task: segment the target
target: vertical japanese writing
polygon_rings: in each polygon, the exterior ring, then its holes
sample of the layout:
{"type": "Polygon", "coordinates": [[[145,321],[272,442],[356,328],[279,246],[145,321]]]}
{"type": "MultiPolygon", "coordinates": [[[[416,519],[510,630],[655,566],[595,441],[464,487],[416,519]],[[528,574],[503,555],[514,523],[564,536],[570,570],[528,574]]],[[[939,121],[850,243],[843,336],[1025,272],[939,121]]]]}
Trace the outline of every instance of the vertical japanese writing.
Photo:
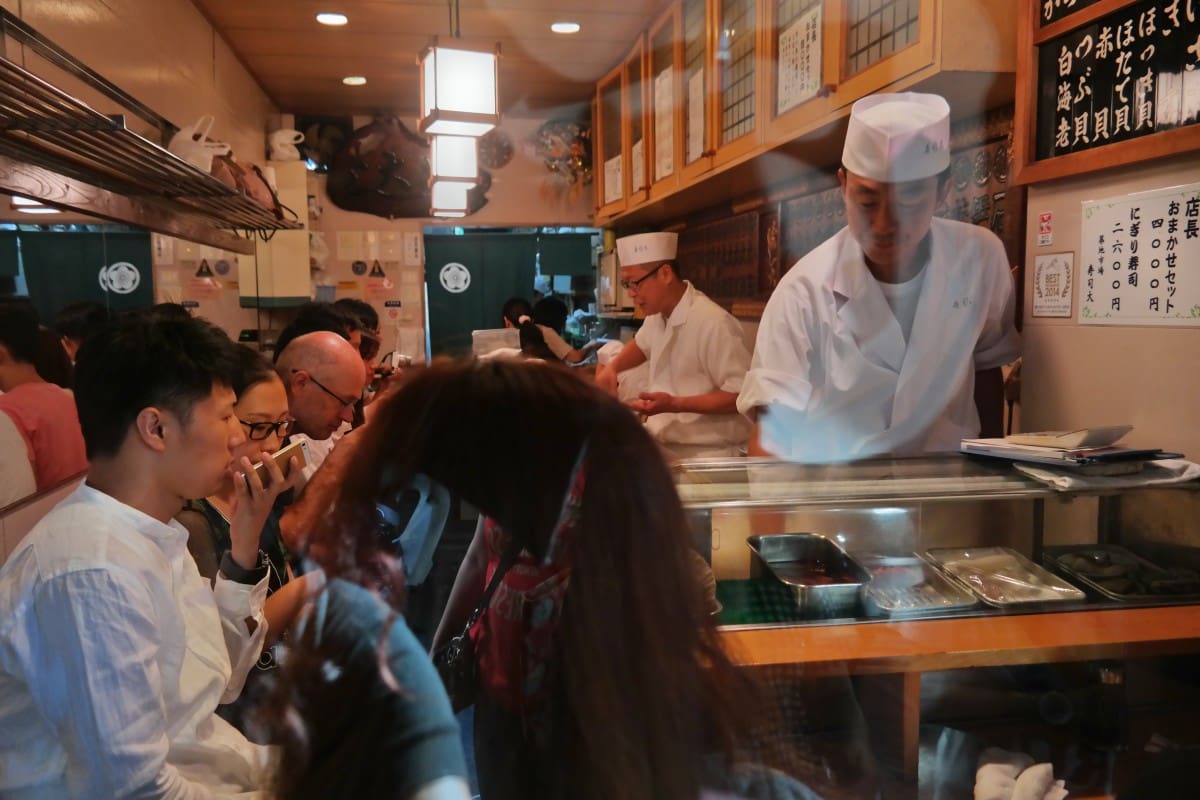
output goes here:
{"type": "MultiPolygon", "coordinates": [[[[1044,82],[1038,109],[1037,157],[1041,159],[1097,147],[1189,124],[1198,124],[1192,105],[1186,100],[1180,77],[1200,70],[1200,0],[1136,0],[1108,15],[1039,46],[1039,80],[1044,82]]],[[[1084,5],[1061,0],[1043,0],[1039,5],[1043,24],[1069,16],[1084,5]]]]}

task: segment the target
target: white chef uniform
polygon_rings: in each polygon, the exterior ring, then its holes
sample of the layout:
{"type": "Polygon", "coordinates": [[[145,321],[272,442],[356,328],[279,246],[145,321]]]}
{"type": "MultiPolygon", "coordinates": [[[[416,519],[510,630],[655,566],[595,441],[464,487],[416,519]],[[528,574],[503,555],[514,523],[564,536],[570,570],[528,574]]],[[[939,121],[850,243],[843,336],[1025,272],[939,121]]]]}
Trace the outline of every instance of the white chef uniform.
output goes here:
{"type": "MultiPolygon", "coordinates": [[[[750,359],[739,321],[685,280],[685,292],[667,319],[660,314],[649,315],[636,335],[635,342],[649,361],[648,392],[663,392],[677,396],[692,396],[719,390],[739,393],[750,359]]],[[[751,426],[748,420],[740,414],[663,413],[647,417],[646,427],[661,444],[679,458],[738,456],[746,444],[751,426]]]]}
{"type": "MultiPolygon", "coordinates": [[[[907,454],[958,449],[960,438],[978,435],[981,426],[974,400],[974,373],[1007,364],[1019,355],[1019,339],[1013,323],[1013,294],[1006,254],[999,239],[987,229],[935,218],[931,224],[927,262],[919,268],[920,291],[908,335],[866,264],[862,249],[847,227],[803,258],[786,274],[770,298],[759,329],[753,361],[737,403],[743,414],[759,407],[760,442],[766,450],[784,458],[813,463],[847,460],[888,453],[907,454]]],[[[868,96],[854,105],[842,161],[852,173],[883,183],[916,180],[939,174],[948,164],[949,108],[940,96],[912,94],[868,96]]]]}

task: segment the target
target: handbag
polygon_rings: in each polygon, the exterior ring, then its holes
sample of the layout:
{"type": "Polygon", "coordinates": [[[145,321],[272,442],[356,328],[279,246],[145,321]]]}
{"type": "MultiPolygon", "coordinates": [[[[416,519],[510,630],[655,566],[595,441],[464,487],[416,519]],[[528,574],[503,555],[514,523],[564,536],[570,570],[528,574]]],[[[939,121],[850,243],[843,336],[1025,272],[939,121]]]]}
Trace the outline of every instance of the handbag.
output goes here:
{"type": "Polygon", "coordinates": [[[479,688],[478,663],[470,631],[488,607],[495,591],[505,574],[514,562],[521,548],[515,537],[501,560],[478,604],[470,616],[462,632],[432,654],[432,660],[445,688],[453,710],[456,714],[475,703],[479,688]]]}

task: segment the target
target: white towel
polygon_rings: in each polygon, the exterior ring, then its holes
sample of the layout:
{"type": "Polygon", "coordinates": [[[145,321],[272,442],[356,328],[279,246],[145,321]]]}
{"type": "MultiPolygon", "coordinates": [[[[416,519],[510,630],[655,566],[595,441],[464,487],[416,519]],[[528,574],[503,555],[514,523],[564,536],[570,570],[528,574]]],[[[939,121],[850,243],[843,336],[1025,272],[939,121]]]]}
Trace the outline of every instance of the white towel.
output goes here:
{"type": "Polygon", "coordinates": [[[1165,459],[1147,463],[1140,473],[1120,476],[1094,476],[1080,475],[1067,468],[1062,469],[1021,462],[1013,464],[1016,469],[1026,475],[1061,491],[1114,489],[1180,483],[1200,478],[1200,465],[1183,459],[1165,459]]]}

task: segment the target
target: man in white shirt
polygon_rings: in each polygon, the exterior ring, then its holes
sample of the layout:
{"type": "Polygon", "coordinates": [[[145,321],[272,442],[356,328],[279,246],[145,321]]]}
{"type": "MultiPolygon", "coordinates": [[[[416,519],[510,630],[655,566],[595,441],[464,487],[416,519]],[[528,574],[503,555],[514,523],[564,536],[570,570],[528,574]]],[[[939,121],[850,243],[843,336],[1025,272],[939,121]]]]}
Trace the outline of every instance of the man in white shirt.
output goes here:
{"type": "Polygon", "coordinates": [[[613,361],[596,371],[596,384],[616,395],[618,374],[648,361],[649,365],[648,389],[630,407],[647,417],[646,428],[669,453],[678,458],[738,456],[746,443],[751,424],[737,412],[736,402],[750,358],[737,320],[680,276],[676,261],[677,233],[651,233],[625,237],[617,241],[622,283],[634,298],[638,307],[648,315],[633,341],[625,345],[613,361]]]}
{"type": "Polygon", "coordinates": [[[839,175],[847,212],[847,227],[800,260],[782,279],[764,310],[752,364],[738,400],[738,408],[758,421],[752,451],[815,464],[879,455],[958,450],[961,438],[1001,434],[1002,386],[1000,367],[1019,356],[1011,279],[1004,247],[992,232],[973,225],[933,218],[948,191],[949,107],[943,98],[928,93],[870,95],[853,105],[839,175]]]}
{"type": "Polygon", "coordinates": [[[0,798],[191,798],[246,795],[259,785],[265,752],[214,713],[218,704],[235,698],[259,652],[267,629],[262,610],[268,582],[258,549],[258,533],[277,493],[289,484],[268,458],[272,490],[265,490],[246,460],[232,464],[232,449],[245,438],[234,412],[232,341],[203,320],[167,320],[132,314],[85,343],[80,352],[75,377],[79,416],[91,465],[87,481],[48,513],[12,553],[0,573],[0,798]],[[201,577],[187,549],[187,531],[173,519],[187,499],[211,495],[231,469],[240,472],[231,528],[232,547],[213,586],[201,577]]]}

